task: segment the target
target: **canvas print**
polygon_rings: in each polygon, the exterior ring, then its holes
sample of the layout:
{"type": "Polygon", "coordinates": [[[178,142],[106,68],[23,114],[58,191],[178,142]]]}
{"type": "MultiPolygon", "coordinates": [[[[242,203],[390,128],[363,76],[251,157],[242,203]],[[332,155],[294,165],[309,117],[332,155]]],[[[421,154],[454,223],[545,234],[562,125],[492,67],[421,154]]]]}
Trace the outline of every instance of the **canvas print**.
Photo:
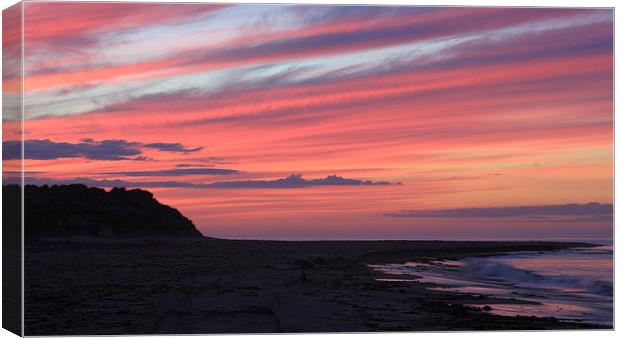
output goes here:
{"type": "Polygon", "coordinates": [[[75,335],[508,330],[613,329],[613,8],[424,7],[420,6],[109,2],[27,2],[3,11],[3,235],[5,254],[3,327],[24,335],[75,335]]]}

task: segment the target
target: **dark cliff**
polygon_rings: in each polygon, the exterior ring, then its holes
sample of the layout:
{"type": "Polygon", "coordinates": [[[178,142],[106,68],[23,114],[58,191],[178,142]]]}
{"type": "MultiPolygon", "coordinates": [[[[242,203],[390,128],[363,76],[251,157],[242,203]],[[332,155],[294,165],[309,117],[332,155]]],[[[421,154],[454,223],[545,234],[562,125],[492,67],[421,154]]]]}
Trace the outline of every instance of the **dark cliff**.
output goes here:
{"type": "MultiPolygon", "coordinates": [[[[148,237],[203,237],[191,221],[174,208],[159,203],[150,192],[138,189],[128,190],[121,188],[114,188],[108,192],[102,189],[77,184],[73,185],[36,186],[26,185],[24,193],[25,239],[39,237],[69,237],[82,236],[115,238],[148,237]]],[[[19,194],[19,187],[15,185],[3,186],[3,194],[19,194]]]]}

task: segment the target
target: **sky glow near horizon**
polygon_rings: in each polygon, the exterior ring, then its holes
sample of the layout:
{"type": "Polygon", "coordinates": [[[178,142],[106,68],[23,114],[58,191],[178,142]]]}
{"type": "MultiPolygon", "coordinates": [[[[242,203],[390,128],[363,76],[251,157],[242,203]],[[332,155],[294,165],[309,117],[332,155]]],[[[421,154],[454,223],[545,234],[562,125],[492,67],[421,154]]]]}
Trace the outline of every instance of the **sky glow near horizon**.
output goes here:
{"type": "MultiPolygon", "coordinates": [[[[25,163],[27,183],[82,183],[104,187],[121,185],[152,190],[158,200],[175,207],[191,219],[205,235],[230,238],[291,239],[347,239],[611,237],[613,229],[612,213],[606,205],[613,202],[613,94],[612,90],[613,12],[607,9],[410,7],[108,3],[26,3],[24,15],[25,163]]],[[[18,78],[5,76],[5,95],[17,95],[18,78]]],[[[4,162],[13,161],[11,140],[4,138],[4,162]]]]}

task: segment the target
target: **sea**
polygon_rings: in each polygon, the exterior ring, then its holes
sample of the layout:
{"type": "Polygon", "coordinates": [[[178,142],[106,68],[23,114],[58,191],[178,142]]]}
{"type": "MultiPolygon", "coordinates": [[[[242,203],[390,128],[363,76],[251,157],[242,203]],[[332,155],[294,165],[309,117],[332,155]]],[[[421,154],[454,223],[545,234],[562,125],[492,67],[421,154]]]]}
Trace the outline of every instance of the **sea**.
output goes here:
{"type": "Polygon", "coordinates": [[[602,245],[596,247],[571,249],[547,252],[516,252],[503,255],[486,257],[470,257],[452,261],[446,260],[423,263],[412,262],[401,264],[393,264],[371,265],[374,269],[393,276],[393,278],[381,278],[382,282],[407,281],[416,281],[436,284],[434,289],[504,298],[514,298],[530,302],[526,304],[491,304],[491,313],[508,316],[521,316],[555,317],[559,319],[608,325],[613,325],[613,245],[611,240],[591,240],[586,242],[602,245]]]}

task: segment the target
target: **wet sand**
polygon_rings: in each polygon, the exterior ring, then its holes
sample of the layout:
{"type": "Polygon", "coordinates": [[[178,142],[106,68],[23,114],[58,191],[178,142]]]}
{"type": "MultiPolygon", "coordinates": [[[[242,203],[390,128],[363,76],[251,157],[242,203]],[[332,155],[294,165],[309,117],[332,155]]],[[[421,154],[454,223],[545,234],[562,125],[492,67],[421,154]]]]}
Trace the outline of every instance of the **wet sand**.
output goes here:
{"type": "Polygon", "coordinates": [[[519,299],[501,299],[427,289],[433,286],[413,281],[381,282],[376,279],[393,278],[372,270],[368,265],[375,264],[451,259],[475,255],[491,255],[515,251],[559,250],[588,244],[548,242],[454,242],[432,241],[336,241],[310,242],[205,240],[55,240],[27,241],[25,252],[25,335],[114,334],[155,334],[289,332],[435,331],[445,330],[588,329],[603,329],[607,327],[584,323],[569,322],[554,318],[516,317],[497,316],[465,304],[490,305],[520,303],[519,299]]]}

